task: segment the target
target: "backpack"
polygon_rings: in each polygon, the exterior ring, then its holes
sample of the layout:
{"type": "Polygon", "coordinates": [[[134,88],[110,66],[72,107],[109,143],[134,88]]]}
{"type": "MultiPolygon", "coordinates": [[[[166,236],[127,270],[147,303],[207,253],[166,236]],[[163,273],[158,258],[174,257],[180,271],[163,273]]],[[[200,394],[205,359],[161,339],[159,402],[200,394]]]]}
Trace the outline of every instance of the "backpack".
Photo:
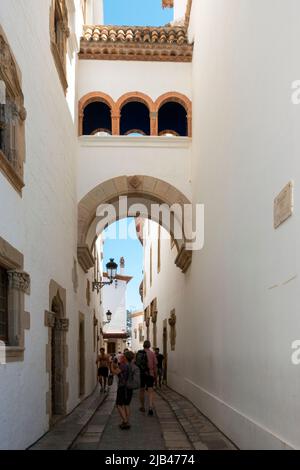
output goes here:
{"type": "Polygon", "coordinates": [[[131,390],[139,389],[141,384],[140,377],[140,369],[134,364],[130,364],[128,365],[129,369],[129,374],[128,379],[126,383],[126,387],[131,390]]]}
{"type": "Polygon", "coordinates": [[[139,369],[142,374],[146,374],[149,373],[148,360],[147,354],[145,350],[141,350],[137,352],[135,362],[139,369]]]}

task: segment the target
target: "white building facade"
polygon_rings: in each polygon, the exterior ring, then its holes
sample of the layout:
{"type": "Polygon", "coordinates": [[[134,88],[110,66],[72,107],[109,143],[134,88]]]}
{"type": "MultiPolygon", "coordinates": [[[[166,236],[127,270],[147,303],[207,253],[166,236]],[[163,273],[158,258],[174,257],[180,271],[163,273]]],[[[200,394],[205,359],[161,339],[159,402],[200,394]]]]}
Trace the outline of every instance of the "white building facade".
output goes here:
{"type": "Polygon", "coordinates": [[[168,354],[168,384],[190,400],[242,449],[276,449],[299,448],[300,403],[296,396],[300,386],[299,366],[292,363],[292,345],[300,334],[299,309],[299,212],[292,202],[299,199],[300,108],[291,99],[299,74],[299,1],[263,0],[174,0],[175,12],[174,24],[158,28],[103,26],[102,1],[85,0],[2,0],[0,7],[0,298],[0,340],[6,343],[6,364],[0,366],[0,449],[24,449],[34,442],[60,417],[71,411],[96,385],[95,358],[105,330],[103,323],[103,295],[92,289],[93,282],[101,277],[101,252],[95,240],[107,224],[132,214],[127,206],[117,204],[119,196],[127,196],[127,204],[145,204],[139,215],[146,217],[152,203],[205,205],[205,241],[203,250],[190,252],[185,235],[171,248],[171,239],[162,240],[159,251],[154,236],[159,227],[149,223],[149,239],[145,246],[144,304],[150,339],[168,354]],[[274,227],[274,201],[283,188],[294,196],[287,201],[289,215],[274,227]],[[100,204],[110,204],[115,208],[103,221],[98,210],[100,204]]]}
{"type": "MultiPolygon", "coordinates": [[[[124,258],[120,258],[120,269],[111,285],[104,286],[103,291],[103,311],[105,315],[109,311],[111,314],[111,320],[103,327],[103,335],[106,352],[110,354],[116,354],[123,351],[127,346],[129,335],[127,329],[127,319],[126,296],[127,285],[133,277],[125,275],[125,262],[124,258]]],[[[107,279],[106,272],[104,278],[107,279]]]]}

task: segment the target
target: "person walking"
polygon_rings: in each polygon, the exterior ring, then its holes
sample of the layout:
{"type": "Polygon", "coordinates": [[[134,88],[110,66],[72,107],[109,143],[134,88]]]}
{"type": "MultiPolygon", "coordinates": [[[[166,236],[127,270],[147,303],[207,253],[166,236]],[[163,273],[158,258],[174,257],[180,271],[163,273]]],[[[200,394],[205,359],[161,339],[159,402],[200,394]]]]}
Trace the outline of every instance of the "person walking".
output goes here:
{"type": "Polygon", "coordinates": [[[113,374],[118,375],[118,385],[116,403],[117,408],[122,421],[119,427],[123,430],[128,430],[131,426],[129,422],[130,414],[130,405],[132,398],[134,388],[130,388],[129,385],[131,367],[133,367],[132,362],[134,358],[134,354],[130,351],[126,351],[124,355],[124,359],[113,369],[113,374]]]}
{"type": "Polygon", "coordinates": [[[163,373],[164,355],[160,353],[160,349],[159,348],[155,348],[155,353],[157,361],[157,378],[155,384],[157,387],[157,381],[159,386],[161,389],[162,383],[163,373]]]}
{"type": "Polygon", "coordinates": [[[108,377],[109,373],[110,361],[109,355],[105,354],[105,349],[101,347],[100,352],[100,353],[97,358],[96,362],[98,369],[98,378],[100,386],[100,392],[104,392],[108,391],[107,384],[108,377]]]}
{"type": "Polygon", "coordinates": [[[144,349],[137,352],[136,358],[136,364],[140,369],[141,376],[140,401],[140,411],[145,413],[145,392],[147,392],[149,405],[148,414],[149,416],[153,416],[153,412],[154,394],[153,388],[157,375],[157,361],[155,353],[150,349],[151,345],[150,341],[146,340],[143,345],[144,349]]]}

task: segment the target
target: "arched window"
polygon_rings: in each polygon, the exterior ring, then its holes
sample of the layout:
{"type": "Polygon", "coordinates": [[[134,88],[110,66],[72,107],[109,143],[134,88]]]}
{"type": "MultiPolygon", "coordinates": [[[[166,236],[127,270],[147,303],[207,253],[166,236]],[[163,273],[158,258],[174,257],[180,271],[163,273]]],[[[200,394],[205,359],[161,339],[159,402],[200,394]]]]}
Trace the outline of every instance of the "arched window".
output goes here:
{"type": "Polygon", "coordinates": [[[68,87],[67,78],[66,63],[67,49],[67,40],[70,34],[68,26],[68,12],[66,2],[66,0],[52,0],[51,4],[50,13],[50,36],[51,48],[54,59],[56,66],[63,88],[66,93],[68,87]]]}
{"type": "Polygon", "coordinates": [[[101,101],[93,101],[87,105],[84,109],[83,116],[83,135],[95,135],[100,132],[104,132],[108,134],[112,134],[111,111],[109,106],[105,103],[101,101]]]}
{"type": "Polygon", "coordinates": [[[122,107],[121,111],[120,128],[120,134],[125,135],[135,133],[135,134],[140,133],[146,135],[150,135],[150,113],[148,107],[144,103],[136,101],[130,101],[122,107]]]}
{"type": "Polygon", "coordinates": [[[182,136],[188,136],[188,127],[187,112],[184,106],[178,102],[172,101],[168,101],[159,108],[158,115],[158,131],[159,135],[165,135],[170,134],[182,136]]]}
{"type": "Polygon", "coordinates": [[[24,107],[24,98],[22,90],[21,75],[20,71],[3,31],[0,26],[0,124],[0,171],[20,194],[24,186],[23,177],[23,166],[25,159],[25,127],[26,111],[24,107]]]}

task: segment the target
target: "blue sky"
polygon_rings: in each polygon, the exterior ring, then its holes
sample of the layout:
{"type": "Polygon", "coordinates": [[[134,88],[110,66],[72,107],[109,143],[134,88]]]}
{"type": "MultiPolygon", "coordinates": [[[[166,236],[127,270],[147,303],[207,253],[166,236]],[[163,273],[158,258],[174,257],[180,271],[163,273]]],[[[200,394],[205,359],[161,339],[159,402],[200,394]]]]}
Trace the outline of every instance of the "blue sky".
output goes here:
{"type": "Polygon", "coordinates": [[[168,8],[164,9],[162,7],[162,0],[104,0],[104,23],[107,24],[122,25],[155,26],[160,26],[168,23],[173,20],[173,9],[168,8]]]}
{"type": "Polygon", "coordinates": [[[139,293],[139,287],[143,277],[143,248],[136,236],[134,219],[124,219],[111,225],[105,232],[104,255],[104,267],[110,258],[114,258],[118,265],[121,257],[124,256],[125,260],[125,274],[129,275],[134,277],[129,283],[127,289],[127,309],[132,310],[142,310],[143,308],[139,293]],[[118,239],[124,235],[122,234],[127,232],[129,226],[131,227],[130,236],[128,239],[118,239]],[[118,238],[116,239],[112,239],[115,232],[118,238]]]}

